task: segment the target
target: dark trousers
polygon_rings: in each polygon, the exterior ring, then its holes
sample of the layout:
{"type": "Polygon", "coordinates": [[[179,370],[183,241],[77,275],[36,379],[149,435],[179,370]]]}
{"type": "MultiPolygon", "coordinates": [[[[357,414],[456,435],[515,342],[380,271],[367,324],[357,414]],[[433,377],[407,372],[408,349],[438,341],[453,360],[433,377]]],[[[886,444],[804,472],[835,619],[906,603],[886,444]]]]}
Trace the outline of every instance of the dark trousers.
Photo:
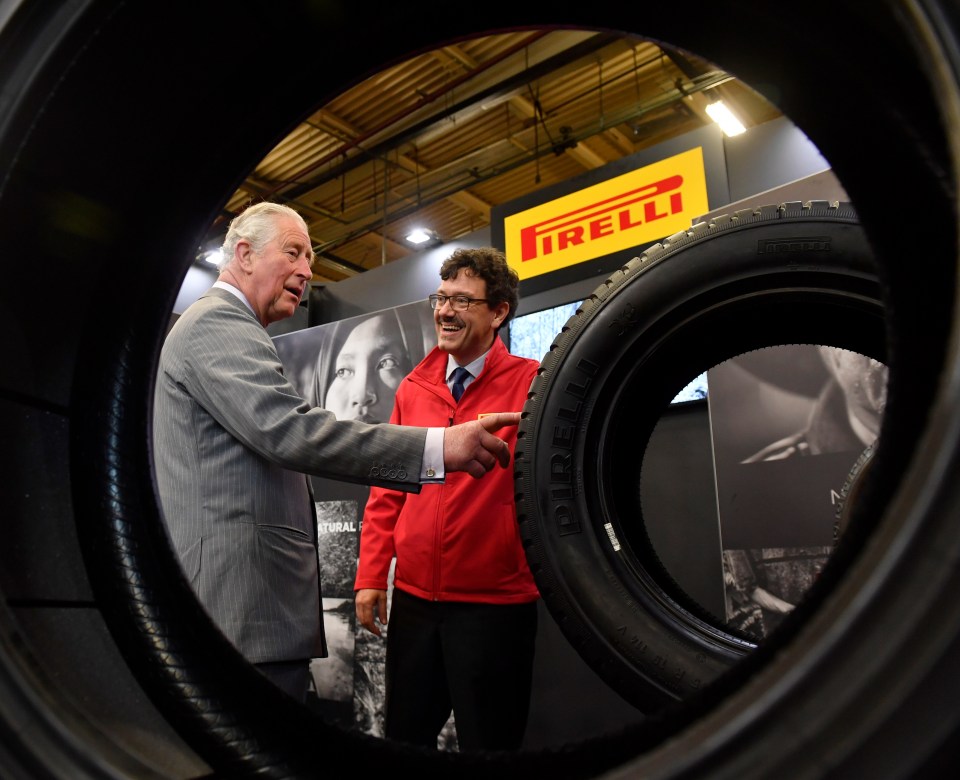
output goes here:
{"type": "Polygon", "coordinates": [[[267,662],[254,664],[255,667],[278,687],[301,703],[305,702],[310,680],[309,659],[279,662],[267,662]]]}
{"type": "Polygon", "coordinates": [[[498,605],[457,602],[430,602],[394,589],[387,633],[385,723],[386,737],[436,749],[438,735],[453,711],[460,750],[514,750],[520,748],[528,719],[537,619],[537,603],[498,605]]]}

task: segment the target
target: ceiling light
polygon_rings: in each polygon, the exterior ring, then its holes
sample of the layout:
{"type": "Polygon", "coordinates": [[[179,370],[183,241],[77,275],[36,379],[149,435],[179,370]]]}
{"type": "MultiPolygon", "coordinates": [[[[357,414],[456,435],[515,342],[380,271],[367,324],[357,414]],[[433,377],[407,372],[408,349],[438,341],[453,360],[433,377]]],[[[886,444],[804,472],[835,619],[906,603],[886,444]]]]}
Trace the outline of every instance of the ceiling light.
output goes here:
{"type": "Polygon", "coordinates": [[[432,232],[419,228],[415,228],[405,237],[408,242],[418,245],[432,241],[436,239],[436,237],[432,232]]]}
{"type": "Polygon", "coordinates": [[[705,110],[710,117],[719,125],[726,136],[734,136],[743,133],[746,129],[739,119],[730,111],[722,101],[717,101],[707,106],[705,110]]]}
{"type": "Polygon", "coordinates": [[[204,256],[204,261],[212,265],[219,265],[223,257],[222,249],[217,249],[207,252],[204,256]]]}

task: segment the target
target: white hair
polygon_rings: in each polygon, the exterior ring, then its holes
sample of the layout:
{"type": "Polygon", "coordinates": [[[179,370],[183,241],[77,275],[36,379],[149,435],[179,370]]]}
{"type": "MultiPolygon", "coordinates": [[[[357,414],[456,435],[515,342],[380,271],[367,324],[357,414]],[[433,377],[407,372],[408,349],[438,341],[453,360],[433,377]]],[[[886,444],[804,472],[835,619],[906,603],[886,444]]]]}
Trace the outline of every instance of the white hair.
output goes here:
{"type": "Polygon", "coordinates": [[[305,233],[309,233],[303,217],[293,209],[284,205],[270,202],[262,202],[249,207],[231,221],[222,246],[222,257],[216,269],[222,272],[232,262],[237,243],[241,240],[249,241],[255,252],[262,252],[264,247],[277,235],[277,219],[281,217],[293,218],[299,222],[305,233]]]}

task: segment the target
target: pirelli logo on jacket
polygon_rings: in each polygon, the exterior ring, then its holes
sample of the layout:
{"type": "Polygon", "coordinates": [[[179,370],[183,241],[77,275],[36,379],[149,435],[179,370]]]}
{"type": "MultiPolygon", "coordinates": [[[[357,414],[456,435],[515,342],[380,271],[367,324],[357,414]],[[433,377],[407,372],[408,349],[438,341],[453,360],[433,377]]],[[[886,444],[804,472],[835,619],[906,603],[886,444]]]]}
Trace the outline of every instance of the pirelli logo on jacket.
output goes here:
{"type": "Polygon", "coordinates": [[[508,261],[522,280],[635,246],[646,244],[689,227],[694,217],[709,211],[702,149],[699,147],[506,217],[504,221],[505,248],[508,261]]]}

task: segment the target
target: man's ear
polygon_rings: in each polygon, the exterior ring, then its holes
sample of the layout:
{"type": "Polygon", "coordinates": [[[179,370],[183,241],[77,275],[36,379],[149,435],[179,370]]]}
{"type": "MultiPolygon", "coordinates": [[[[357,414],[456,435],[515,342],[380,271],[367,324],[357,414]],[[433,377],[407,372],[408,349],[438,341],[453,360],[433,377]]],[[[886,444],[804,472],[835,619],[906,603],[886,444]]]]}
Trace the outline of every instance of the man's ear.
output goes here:
{"type": "Polygon", "coordinates": [[[254,262],[253,255],[253,249],[249,241],[240,239],[235,246],[234,255],[234,265],[245,273],[250,273],[254,262]]]}
{"type": "Polygon", "coordinates": [[[500,327],[507,317],[510,310],[510,306],[508,302],[504,301],[497,305],[494,309],[495,316],[494,327],[500,327]]]}

